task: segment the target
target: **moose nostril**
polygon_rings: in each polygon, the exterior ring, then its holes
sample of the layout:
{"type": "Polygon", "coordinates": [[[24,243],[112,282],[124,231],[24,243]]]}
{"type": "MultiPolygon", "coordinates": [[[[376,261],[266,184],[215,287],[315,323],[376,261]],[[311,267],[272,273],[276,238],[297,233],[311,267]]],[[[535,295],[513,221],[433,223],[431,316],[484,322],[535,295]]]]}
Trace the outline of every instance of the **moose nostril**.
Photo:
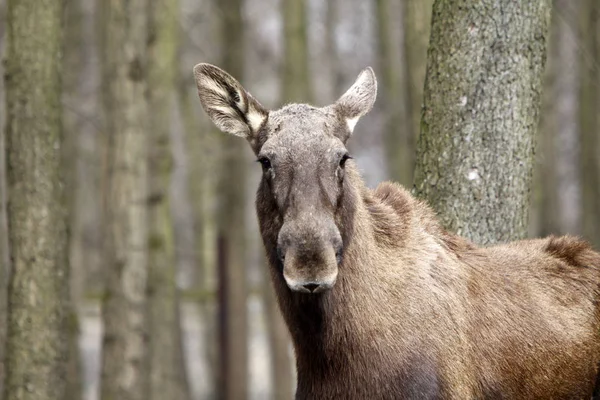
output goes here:
{"type": "Polygon", "coordinates": [[[341,264],[342,258],[342,248],[340,247],[335,253],[336,260],[338,264],[341,264]]]}
{"type": "Polygon", "coordinates": [[[316,283],[307,283],[302,286],[311,292],[314,292],[320,285],[316,283]]]}
{"type": "Polygon", "coordinates": [[[285,260],[285,252],[280,248],[277,249],[277,253],[279,260],[283,263],[285,260]]]}

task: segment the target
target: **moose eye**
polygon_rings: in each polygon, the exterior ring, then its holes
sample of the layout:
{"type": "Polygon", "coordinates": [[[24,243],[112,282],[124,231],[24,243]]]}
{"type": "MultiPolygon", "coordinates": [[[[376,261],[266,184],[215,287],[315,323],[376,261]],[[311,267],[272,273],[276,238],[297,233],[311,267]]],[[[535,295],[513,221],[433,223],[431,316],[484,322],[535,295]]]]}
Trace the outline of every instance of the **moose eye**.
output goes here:
{"type": "Polygon", "coordinates": [[[348,154],[347,153],[343,155],[339,162],[339,166],[342,168],[344,168],[347,160],[353,158],[348,154]]]}
{"type": "Polygon", "coordinates": [[[265,157],[262,157],[257,160],[261,165],[263,169],[264,172],[269,171],[267,170],[271,169],[271,163],[269,159],[265,157]]]}

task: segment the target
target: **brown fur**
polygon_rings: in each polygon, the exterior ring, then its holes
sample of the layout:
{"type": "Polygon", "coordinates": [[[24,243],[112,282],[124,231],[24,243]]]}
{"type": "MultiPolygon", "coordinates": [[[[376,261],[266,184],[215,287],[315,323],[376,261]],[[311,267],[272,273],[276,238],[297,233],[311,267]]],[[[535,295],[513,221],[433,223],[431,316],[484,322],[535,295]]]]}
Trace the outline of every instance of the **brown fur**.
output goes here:
{"type": "Polygon", "coordinates": [[[480,248],[440,228],[431,210],[398,185],[383,183],[374,192],[364,188],[357,174],[351,171],[342,217],[343,236],[349,239],[337,284],[330,291],[320,295],[307,295],[290,291],[281,277],[279,263],[274,252],[278,225],[264,223],[276,219],[260,187],[257,207],[263,238],[270,257],[273,280],[285,318],[293,336],[298,364],[298,399],[450,398],[457,399],[478,398],[537,399],[590,398],[596,377],[596,363],[600,360],[598,300],[600,256],[581,240],[569,237],[528,240],[487,248],[480,248]]]}
{"type": "Polygon", "coordinates": [[[359,117],[371,109],[376,95],[376,79],[371,69],[363,71],[353,86],[333,105],[321,108],[300,104],[292,104],[276,111],[267,111],[232,77],[214,66],[200,64],[194,69],[202,105],[221,130],[247,138],[264,169],[256,200],[259,223],[279,304],[292,336],[297,358],[298,378],[297,399],[589,399],[594,389],[600,357],[600,317],[599,313],[600,255],[578,238],[568,237],[527,240],[486,248],[479,247],[441,228],[431,209],[394,183],[383,183],[373,191],[364,187],[345,146],[359,117]]]}

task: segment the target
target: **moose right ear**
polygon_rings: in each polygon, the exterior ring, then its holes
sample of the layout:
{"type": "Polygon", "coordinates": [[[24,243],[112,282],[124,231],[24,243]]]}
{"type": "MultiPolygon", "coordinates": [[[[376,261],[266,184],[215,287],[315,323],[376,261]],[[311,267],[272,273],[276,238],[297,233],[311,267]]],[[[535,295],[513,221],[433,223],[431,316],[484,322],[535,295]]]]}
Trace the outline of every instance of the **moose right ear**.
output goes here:
{"type": "Polygon", "coordinates": [[[215,66],[201,62],[194,67],[194,74],[202,107],[213,122],[221,131],[252,140],[268,117],[268,111],[243,88],[239,82],[226,72],[215,66]]]}

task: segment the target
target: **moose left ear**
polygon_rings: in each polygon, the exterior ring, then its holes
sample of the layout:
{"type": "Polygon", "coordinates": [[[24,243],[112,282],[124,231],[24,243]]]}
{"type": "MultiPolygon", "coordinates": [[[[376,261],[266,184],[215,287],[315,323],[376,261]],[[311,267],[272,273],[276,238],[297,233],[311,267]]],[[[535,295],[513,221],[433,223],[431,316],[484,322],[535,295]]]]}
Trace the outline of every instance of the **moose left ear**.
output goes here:
{"type": "Polygon", "coordinates": [[[268,111],[255,99],[249,94],[235,78],[219,68],[209,64],[201,63],[194,67],[194,74],[202,106],[213,122],[221,131],[246,138],[251,142],[268,116],[268,111]]]}
{"type": "Polygon", "coordinates": [[[351,135],[356,124],[359,118],[369,112],[372,108],[376,99],[377,93],[377,81],[374,72],[371,67],[368,67],[360,73],[355,82],[336,102],[333,106],[340,116],[345,120],[348,130],[348,135],[343,140],[345,141],[351,135]]]}

